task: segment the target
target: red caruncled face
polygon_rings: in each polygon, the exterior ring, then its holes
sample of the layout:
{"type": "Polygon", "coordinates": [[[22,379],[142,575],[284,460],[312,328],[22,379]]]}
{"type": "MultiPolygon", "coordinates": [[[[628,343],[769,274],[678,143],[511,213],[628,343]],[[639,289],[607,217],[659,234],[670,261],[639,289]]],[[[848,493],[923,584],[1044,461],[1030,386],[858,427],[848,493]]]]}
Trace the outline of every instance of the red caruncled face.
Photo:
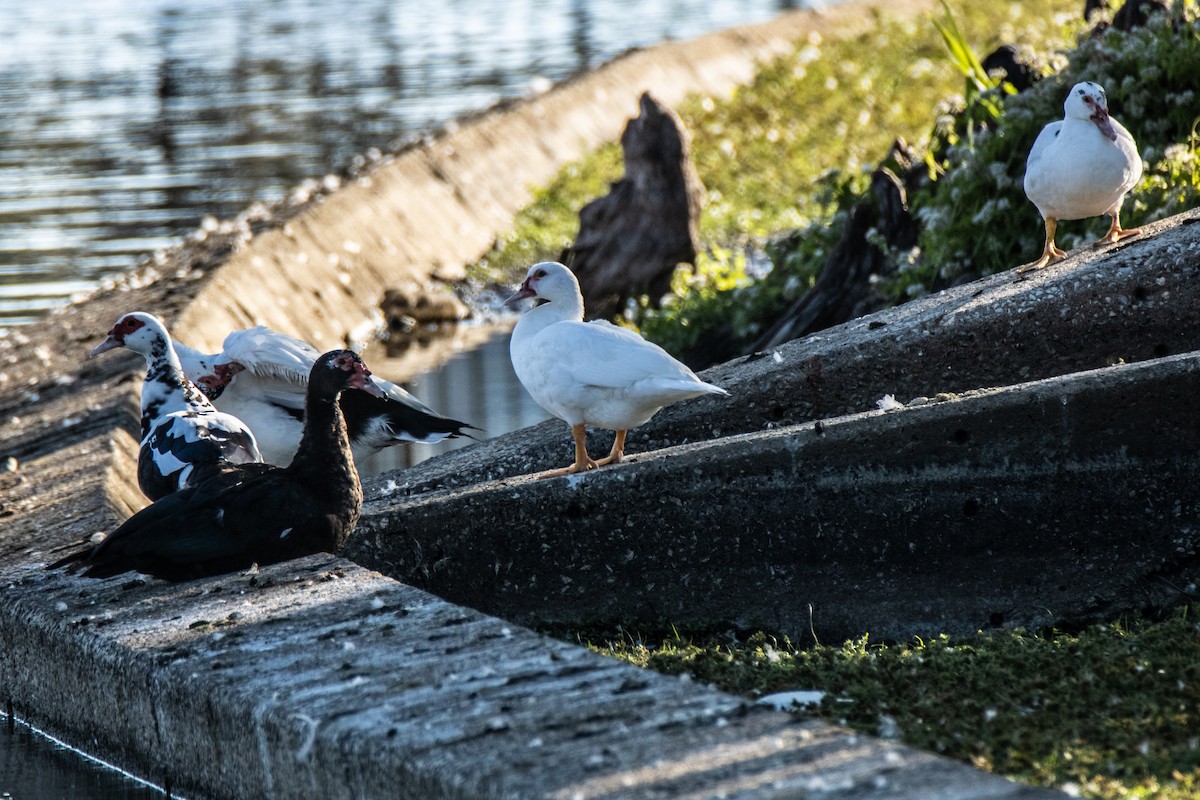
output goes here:
{"type": "Polygon", "coordinates": [[[144,322],[130,315],[120,318],[108,334],[119,341],[123,341],[125,337],[135,332],[144,326],[144,322]]]}

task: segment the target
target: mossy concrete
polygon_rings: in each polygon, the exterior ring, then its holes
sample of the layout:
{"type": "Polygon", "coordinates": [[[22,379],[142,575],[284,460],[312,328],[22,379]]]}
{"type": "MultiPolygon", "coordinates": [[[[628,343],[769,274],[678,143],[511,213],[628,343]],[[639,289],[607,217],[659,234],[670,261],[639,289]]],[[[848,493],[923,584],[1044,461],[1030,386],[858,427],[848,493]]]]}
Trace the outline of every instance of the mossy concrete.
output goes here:
{"type": "MultiPolygon", "coordinates": [[[[703,379],[728,389],[730,397],[706,396],[674,404],[630,434],[626,454],[791,425],[872,410],[885,394],[905,403],[915,398],[1004,386],[1200,349],[1200,212],[1196,210],[1144,226],[1145,235],[1104,249],[1083,248],[1058,264],[1022,276],[1010,271],[948,289],[703,371],[703,379]]],[[[408,494],[516,476],[566,465],[572,457],[570,434],[564,423],[553,420],[429,461],[405,472],[399,486],[408,494]]],[[[606,453],[612,442],[612,432],[589,432],[590,449],[606,453]]],[[[1186,413],[1187,409],[1169,408],[1163,413],[1186,413]]]]}
{"type": "Polygon", "coordinates": [[[528,624],[570,626],[620,623],[631,629],[769,630],[803,641],[836,642],[868,632],[874,638],[901,640],[917,635],[964,634],[999,625],[1037,626],[1105,620],[1134,608],[1160,608],[1186,599],[1200,577],[1200,426],[1190,408],[1200,387],[1200,352],[946,398],[904,409],[871,412],[657,450],[626,464],[577,476],[540,480],[526,476],[425,493],[390,503],[377,492],[347,551],[350,557],[461,603],[528,624]]]}
{"type": "MultiPolygon", "coordinates": [[[[868,633],[898,639],[916,634],[967,633],[993,625],[1076,623],[1184,599],[1199,576],[1200,525],[1194,489],[1200,475],[1196,369],[1200,338],[1200,211],[1147,226],[1146,236],[1119,247],[1086,251],[1033,275],[1000,274],[707,370],[702,377],[730,390],[730,397],[702,397],[669,407],[628,438],[629,461],[582,476],[535,481],[529,475],[570,461],[568,426],[556,419],[369,482],[369,502],[346,552],[358,561],[445,596],[511,618],[538,624],[765,628],[803,639],[814,630],[826,641],[868,633]],[[871,411],[886,394],[913,405],[887,414],[871,411]]],[[[612,433],[592,433],[591,450],[606,451],[612,433]]]]}

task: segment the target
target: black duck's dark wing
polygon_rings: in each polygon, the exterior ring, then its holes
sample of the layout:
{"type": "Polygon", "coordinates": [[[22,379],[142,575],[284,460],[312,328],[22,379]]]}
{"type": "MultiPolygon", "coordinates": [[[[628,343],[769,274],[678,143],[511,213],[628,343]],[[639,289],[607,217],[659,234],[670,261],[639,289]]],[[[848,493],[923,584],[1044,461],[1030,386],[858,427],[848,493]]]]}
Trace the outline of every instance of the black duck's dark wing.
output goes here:
{"type": "Polygon", "coordinates": [[[71,555],[51,565],[51,569],[74,564],[84,568],[87,577],[107,577],[129,571],[135,571],[175,580],[235,570],[253,562],[240,563],[238,556],[242,548],[238,531],[224,523],[225,509],[238,503],[239,494],[247,487],[267,481],[280,469],[264,464],[252,464],[236,467],[228,466],[213,478],[197,486],[169,494],[133,515],[101,542],[93,547],[71,555]]]}
{"type": "Polygon", "coordinates": [[[286,471],[263,463],[224,468],[223,472],[200,485],[171,494],[134,515],[93,549],[65,558],[53,567],[77,562],[85,569],[84,576],[102,578],[133,570],[171,580],[182,580],[244,569],[253,564],[268,564],[318,552],[331,552],[344,541],[358,518],[359,507],[350,496],[342,502],[318,502],[312,489],[294,480],[286,471]]]}
{"type": "Polygon", "coordinates": [[[349,439],[354,445],[380,448],[393,445],[400,441],[435,443],[444,439],[470,435],[466,430],[478,430],[473,426],[451,418],[439,416],[392,397],[375,397],[363,391],[352,389],[342,393],[340,403],[346,422],[349,439]]]}

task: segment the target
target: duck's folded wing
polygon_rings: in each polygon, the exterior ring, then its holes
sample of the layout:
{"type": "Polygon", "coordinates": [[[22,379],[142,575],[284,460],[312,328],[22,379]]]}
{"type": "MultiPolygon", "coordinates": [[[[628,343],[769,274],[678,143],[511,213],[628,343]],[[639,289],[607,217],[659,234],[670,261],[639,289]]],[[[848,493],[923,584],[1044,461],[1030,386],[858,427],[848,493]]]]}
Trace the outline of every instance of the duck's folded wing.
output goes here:
{"type": "Polygon", "coordinates": [[[1030,150],[1027,160],[1027,170],[1035,168],[1041,160],[1050,144],[1056,139],[1063,124],[1062,120],[1046,124],[1039,134],[1030,150]]]}
{"type": "Polygon", "coordinates": [[[577,384],[607,388],[624,388],[648,379],[665,380],[697,381],[695,374],[660,347],[645,340],[635,333],[606,322],[560,322],[545,329],[539,336],[539,348],[545,342],[548,349],[545,353],[577,384]]]}
{"type": "Polygon", "coordinates": [[[47,569],[76,566],[84,568],[86,577],[104,578],[134,570],[160,575],[181,577],[187,574],[190,566],[206,555],[236,552],[237,544],[234,537],[223,529],[223,505],[218,501],[248,482],[261,480],[275,468],[268,465],[253,464],[237,468],[229,468],[202,484],[167,495],[133,515],[96,545],[81,549],[49,565],[47,569]]]}

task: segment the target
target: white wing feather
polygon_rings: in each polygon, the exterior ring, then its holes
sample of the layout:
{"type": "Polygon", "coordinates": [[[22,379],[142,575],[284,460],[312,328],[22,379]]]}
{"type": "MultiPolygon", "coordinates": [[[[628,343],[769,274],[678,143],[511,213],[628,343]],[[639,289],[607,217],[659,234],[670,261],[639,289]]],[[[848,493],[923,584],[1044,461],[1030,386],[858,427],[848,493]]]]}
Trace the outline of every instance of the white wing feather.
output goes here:
{"type": "Polygon", "coordinates": [[[643,339],[637,334],[604,321],[584,322],[562,321],[548,327],[538,335],[538,347],[544,355],[553,358],[574,384],[607,388],[622,389],[650,379],[668,382],[701,383],[693,372],[658,346],[643,339]]]}

